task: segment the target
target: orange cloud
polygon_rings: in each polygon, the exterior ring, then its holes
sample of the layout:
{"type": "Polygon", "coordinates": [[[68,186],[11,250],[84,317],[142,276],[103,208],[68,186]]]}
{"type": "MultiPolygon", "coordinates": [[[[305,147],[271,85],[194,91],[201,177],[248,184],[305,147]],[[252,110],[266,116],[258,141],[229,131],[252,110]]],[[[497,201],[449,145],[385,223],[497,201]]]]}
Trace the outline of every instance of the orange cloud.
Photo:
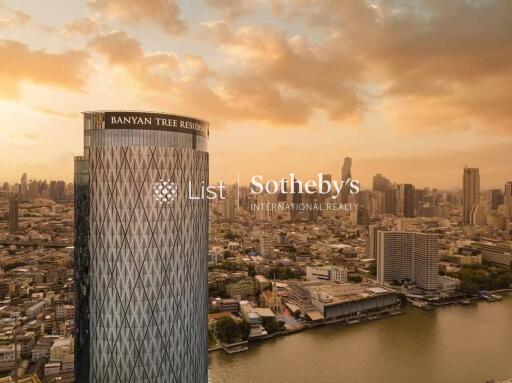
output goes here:
{"type": "Polygon", "coordinates": [[[89,35],[97,32],[103,29],[104,27],[99,20],[88,16],[75,20],[65,24],[62,30],[63,35],[80,34],[89,35]]]}
{"type": "Polygon", "coordinates": [[[231,20],[251,10],[254,4],[249,0],[206,0],[206,3],[211,7],[218,10],[223,12],[227,19],[231,20]]]}
{"type": "Polygon", "coordinates": [[[333,120],[351,120],[356,122],[362,118],[366,96],[363,90],[365,63],[355,56],[346,51],[343,44],[333,44],[332,40],[317,42],[303,36],[288,36],[284,30],[270,27],[249,27],[231,28],[224,21],[206,24],[209,35],[213,35],[219,45],[223,48],[234,68],[234,74],[222,76],[226,79],[225,89],[235,102],[246,99],[248,110],[254,105],[254,113],[249,113],[253,118],[279,124],[305,124],[316,110],[324,112],[333,120]],[[261,102],[271,100],[271,106],[261,102]]]}
{"type": "Polygon", "coordinates": [[[285,97],[272,85],[261,79],[235,75],[221,76],[208,67],[201,57],[191,54],[180,57],[170,52],[158,52],[150,53],[144,52],[139,42],[123,32],[119,31],[97,36],[87,45],[105,56],[110,64],[124,68],[127,76],[134,80],[141,92],[151,99],[154,104],[180,109],[184,113],[197,114],[213,120],[260,120],[279,121],[284,123],[303,122],[307,116],[307,103],[293,96],[285,97]]]}
{"type": "Polygon", "coordinates": [[[29,15],[23,11],[10,9],[3,6],[3,10],[8,14],[5,16],[0,16],[0,28],[7,28],[12,26],[19,25],[23,26],[28,24],[31,19],[29,15]]]}
{"type": "Polygon", "coordinates": [[[79,51],[68,51],[61,53],[48,53],[42,50],[31,50],[24,44],[20,42],[11,40],[0,40],[0,61],[2,64],[2,69],[0,72],[0,98],[15,98],[19,96],[21,84],[25,81],[33,82],[37,84],[54,86],[72,90],[80,90],[85,86],[86,82],[85,72],[87,65],[87,54],[79,51]]]}
{"type": "MultiPolygon", "coordinates": [[[[211,119],[242,121],[259,121],[282,126],[306,125],[315,112],[321,112],[333,121],[347,121],[356,125],[377,106],[394,127],[413,132],[417,130],[432,131],[472,129],[484,126],[494,132],[510,132],[511,116],[508,107],[512,82],[512,47],[507,42],[512,41],[512,3],[497,1],[479,4],[461,0],[449,2],[435,0],[418,2],[416,6],[383,1],[370,4],[365,0],[326,1],[298,0],[291,2],[272,0],[260,6],[272,5],[278,18],[295,23],[306,23],[303,32],[290,33],[286,28],[249,26],[223,22],[205,23],[205,38],[213,39],[225,59],[222,67],[212,68],[198,56],[192,62],[188,55],[179,56],[171,52],[146,53],[138,41],[121,32],[101,35],[89,44],[108,59],[111,64],[122,66],[143,93],[160,104],[176,105],[190,112],[208,113],[211,119]]],[[[226,0],[208,0],[209,5],[220,8],[243,10],[249,3],[226,0]]]]}
{"type": "Polygon", "coordinates": [[[348,54],[364,58],[368,69],[364,74],[367,81],[378,85],[382,90],[381,99],[388,114],[397,126],[404,129],[457,129],[481,126],[494,132],[511,132],[512,117],[509,105],[512,74],[512,3],[508,1],[475,2],[462,0],[445,1],[441,0],[420,1],[415,3],[376,1],[372,5],[364,0],[351,0],[347,1],[327,0],[321,2],[310,0],[297,0],[291,3],[280,0],[272,0],[276,14],[286,20],[303,18],[311,27],[334,36],[332,40],[346,46],[348,54]]]}
{"type": "Polygon", "coordinates": [[[175,0],[153,0],[149,1],[143,0],[89,0],[88,3],[91,8],[105,13],[124,22],[131,23],[136,23],[145,20],[155,23],[167,33],[172,35],[176,35],[182,33],[186,30],[186,25],[181,17],[180,10],[175,0]]]}

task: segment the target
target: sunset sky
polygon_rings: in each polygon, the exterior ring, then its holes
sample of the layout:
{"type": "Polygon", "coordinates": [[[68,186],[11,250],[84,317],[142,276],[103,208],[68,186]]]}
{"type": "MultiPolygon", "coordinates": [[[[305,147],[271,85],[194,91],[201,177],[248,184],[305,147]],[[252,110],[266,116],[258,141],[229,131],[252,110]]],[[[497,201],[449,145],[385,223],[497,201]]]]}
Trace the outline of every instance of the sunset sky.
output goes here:
{"type": "Polygon", "coordinates": [[[483,188],[501,187],[512,178],[512,1],[462,0],[387,1],[341,0],[20,0],[0,0],[0,181],[18,182],[23,172],[36,179],[72,179],[73,156],[82,152],[82,130],[81,111],[99,109],[151,110],[196,116],[210,121],[211,180],[235,181],[238,170],[243,180],[256,173],[275,178],[294,172],[304,179],[322,171],[339,177],[344,156],[353,157],[353,176],[368,188],[373,175],[379,171],[394,181],[441,188],[461,187],[463,165],[479,166],[483,188]]]}

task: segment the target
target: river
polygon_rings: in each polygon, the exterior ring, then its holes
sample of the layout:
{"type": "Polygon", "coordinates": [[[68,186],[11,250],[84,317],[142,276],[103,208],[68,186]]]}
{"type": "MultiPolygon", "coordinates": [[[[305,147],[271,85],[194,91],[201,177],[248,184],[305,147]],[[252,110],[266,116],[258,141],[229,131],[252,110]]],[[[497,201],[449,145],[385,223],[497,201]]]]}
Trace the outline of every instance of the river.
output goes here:
{"type": "Polygon", "coordinates": [[[250,344],[250,351],[229,355],[220,350],[209,354],[209,383],[341,383],[482,383],[491,378],[500,379],[512,378],[512,295],[507,294],[501,302],[487,303],[481,302],[466,306],[452,306],[426,312],[410,306],[404,309],[404,314],[352,325],[336,325],[326,326],[279,338],[250,344]]]}

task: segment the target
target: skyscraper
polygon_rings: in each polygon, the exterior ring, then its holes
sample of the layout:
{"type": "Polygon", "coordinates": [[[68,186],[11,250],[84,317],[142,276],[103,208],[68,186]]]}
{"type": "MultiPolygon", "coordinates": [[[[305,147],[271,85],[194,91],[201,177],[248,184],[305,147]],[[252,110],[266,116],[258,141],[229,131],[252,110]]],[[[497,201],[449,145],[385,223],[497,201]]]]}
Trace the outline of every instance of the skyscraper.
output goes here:
{"type": "MultiPolygon", "coordinates": [[[[350,180],[352,176],[351,173],[352,159],[349,157],[345,157],[341,173],[341,179],[344,181],[350,180]]],[[[346,182],[345,182],[340,193],[340,202],[344,204],[348,202],[348,197],[350,193],[350,184],[346,182]]]]}
{"type": "Polygon", "coordinates": [[[400,206],[400,211],[402,216],[407,218],[411,218],[415,216],[414,211],[415,211],[414,200],[414,186],[410,184],[401,184],[398,188],[399,198],[398,198],[400,206]]]}
{"type": "Polygon", "coordinates": [[[506,205],[508,214],[512,216],[512,181],[508,181],[505,185],[503,200],[504,205],[506,205]]]}
{"type": "Polygon", "coordinates": [[[499,206],[503,203],[503,197],[502,193],[500,189],[493,189],[489,191],[488,204],[489,211],[490,210],[497,210],[499,206]]]}
{"type": "Polygon", "coordinates": [[[366,242],[366,257],[368,258],[375,259],[377,258],[378,240],[378,232],[384,230],[384,229],[377,225],[369,225],[368,228],[368,236],[366,242]]]}
{"type": "Polygon", "coordinates": [[[76,238],[75,247],[76,287],[76,369],[78,382],[207,382],[207,267],[208,245],[208,203],[206,198],[194,199],[208,183],[208,123],[196,119],[175,115],[141,112],[99,111],[84,113],[84,156],[75,158],[75,222],[76,238]]]}
{"type": "Polygon", "coordinates": [[[383,212],[386,214],[395,214],[396,212],[396,189],[386,189],[384,192],[384,203],[383,212]]]}
{"type": "Polygon", "coordinates": [[[10,193],[8,199],[8,229],[9,233],[14,233],[18,232],[19,228],[19,216],[18,205],[17,194],[13,193],[10,193]]]}
{"type": "Polygon", "coordinates": [[[379,283],[408,280],[416,283],[418,287],[422,289],[428,294],[436,293],[438,289],[439,240],[437,235],[402,231],[378,231],[377,248],[377,280],[379,283]]]}
{"type": "Polygon", "coordinates": [[[385,177],[382,174],[378,173],[380,174],[376,174],[373,178],[373,191],[383,191],[390,187],[390,180],[385,177]]]}
{"type": "Polygon", "coordinates": [[[26,173],[24,173],[21,178],[21,181],[19,189],[19,198],[23,201],[27,198],[28,194],[28,177],[26,173]]]}
{"type": "Polygon", "coordinates": [[[49,198],[57,202],[57,201],[61,201],[64,199],[65,195],[65,191],[66,185],[64,181],[52,181],[50,182],[49,191],[49,198]]]}
{"type": "Polygon", "coordinates": [[[478,168],[471,168],[465,167],[463,175],[463,200],[462,213],[463,223],[468,224],[470,223],[471,212],[473,205],[478,204],[480,199],[480,177],[478,168]]]}

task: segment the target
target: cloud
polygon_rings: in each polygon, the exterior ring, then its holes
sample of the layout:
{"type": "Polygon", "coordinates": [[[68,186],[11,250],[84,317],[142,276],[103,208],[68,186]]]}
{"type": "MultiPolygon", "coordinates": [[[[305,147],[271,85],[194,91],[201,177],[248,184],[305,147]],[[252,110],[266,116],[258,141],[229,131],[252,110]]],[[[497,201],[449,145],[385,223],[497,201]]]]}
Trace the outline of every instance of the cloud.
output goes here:
{"type": "Polygon", "coordinates": [[[8,28],[14,26],[25,26],[30,22],[31,18],[28,14],[20,10],[11,9],[6,7],[0,7],[0,11],[4,11],[1,13],[6,13],[6,15],[0,15],[0,28],[8,28]]]}
{"type": "Polygon", "coordinates": [[[102,23],[98,19],[91,17],[87,16],[69,22],[64,25],[61,32],[65,35],[79,34],[88,35],[101,31],[104,27],[102,23]]]}
{"type": "Polygon", "coordinates": [[[180,109],[183,113],[194,114],[220,121],[235,120],[257,120],[288,124],[297,124],[305,122],[311,109],[305,99],[291,94],[287,95],[278,88],[277,84],[270,83],[259,74],[249,72],[225,74],[213,71],[200,56],[189,54],[179,56],[171,52],[144,52],[139,42],[121,31],[100,35],[91,40],[87,45],[104,56],[109,64],[123,68],[125,73],[137,86],[141,93],[145,95],[155,104],[180,109]]]}
{"type": "Polygon", "coordinates": [[[26,45],[20,42],[12,40],[0,40],[0,62],[2,62],[2,69],[0,72],[0,98],[15,98],[19,97],[21,84],[25,81],[33,82],[37,84],[53,86],[71,90],[82,90],[86,83],[87,54],[83,52],[72,50],[61,53],[49,53],[43,50],[32,50],[26,45]]]}
{"type": "Polygon", "coordinates": [[[126,76],[132,79],[138,86],[151,92],[155,91],[168,92],[173,88],[175,74],[177,71],[179,63],[178,57],[173,52],[157,52],[145,53],[139,41],[129,36],[123,31],[116,31],[99,35],[89,41],[88,46],[107,58],[108,64],[124,69],[126,76]]]}
{"type": "Polygon", "coordinates": [[[219,11],[221,11],[228,20],[232,20],[248,12],[252,9],[254,5],[254,1],[248,0],[205,0],[205,3],[209,6],[219,11]]]}
{"type": "MultiPolygon", "coordinates": [[[[319,113],[333,121],[357,125],[376,109],[396,128],[409,132],[441,132],[445,130],[485,129],[493,134],[510,134],[512,121],[509,105],[512,73],[512,3],[501,1],[478,2],[461,0],[446,1],[434,0],[411,2],[351,0],[296,0],[292,2],[270,0],[260,3],[261,7],[271,6],[283,25],[248,26],[222,21],[204,23],[204,39],[215,44],[213,50],[222,58],[221,64],[213,68],[199,56],[169,52],[146,52],[138,41],[121,32],[100,35],[89,44],[105,56],[111,64],[124,68],[127,76],[135,82],[140,92],[162,105],[171,105],[226,121],[258,121],[281,126],[301,126],[309,124],[312,117],[319,113]]],[[[236,9],[242,12],[254,3],[228,0],[204,0],[210,5],[219,9],[236,9]]],[[[98,1],[95,7],[116,8],[121,3],[98,1]]],[[[128,14],[137,8],[131,0],[123,9],[128,14]]]]}
{"type": "Polygon", "coordinates": [[[54,109],[45,107],[33,107],[33,109],[39,112],[59,117],[70,118],[72,119],[80,117],[80,113],[74,112],[68,112],[54,109]]]}
{"type": "Polygon", "coordinates": [[[181,12],[175,0],[153,0],[149,1],[143,0],[88,0],[88,4],[92,9],[103,12],[126,23],[137,23],[143,20],[153,22],[161,28],[167,33],[173,35],[177,35],[183,33],[186,29],[186,25],[184,21],[181,17],[181,12]]]}
{"type": "Polygon", "coordinates": [[[384,108],[395,126],[406,130],[431,129],[466,129],[480,126],[495,133],[512,132],[511,126],[512,120],[509,104],[512,74],[512,3],[508,1],[430,0],[411,2],[376,1],[354,0],[341,1],[329,0],[318,2],[311,0],[297,0],[291,3],[280,0],[272,0],[275,13],[284,20],[305,20],[309,28],[334,36],[333,40],[345,45],[349,54],[364,58],[367,65],[365,77],[369,83],[376,84],[382,91],[381,98],[384,108]]]}
{"type": "Polygon", "coordinates": [[[274,99],[279,99],[282,110],[275,110],[272,115],[267,114],[267,120],[273,120],[277,122],[306,123],[314,111],[319,110],[324,112],[333,120],[362,119],[366,95],[361,86],[364,82],[365,63],[356,56],[348,53],[343,45],[331,40],[317,42],[300,35],[290,36],[282,29],[267,27],[242,27],[234,29],[230,28],[227,23],[219,22],[206,25],[230,58],[238,73],[227,80],[227,89],[235,90],[238,98],[266,100],[269,94],[274,95],[274,99]]]}

